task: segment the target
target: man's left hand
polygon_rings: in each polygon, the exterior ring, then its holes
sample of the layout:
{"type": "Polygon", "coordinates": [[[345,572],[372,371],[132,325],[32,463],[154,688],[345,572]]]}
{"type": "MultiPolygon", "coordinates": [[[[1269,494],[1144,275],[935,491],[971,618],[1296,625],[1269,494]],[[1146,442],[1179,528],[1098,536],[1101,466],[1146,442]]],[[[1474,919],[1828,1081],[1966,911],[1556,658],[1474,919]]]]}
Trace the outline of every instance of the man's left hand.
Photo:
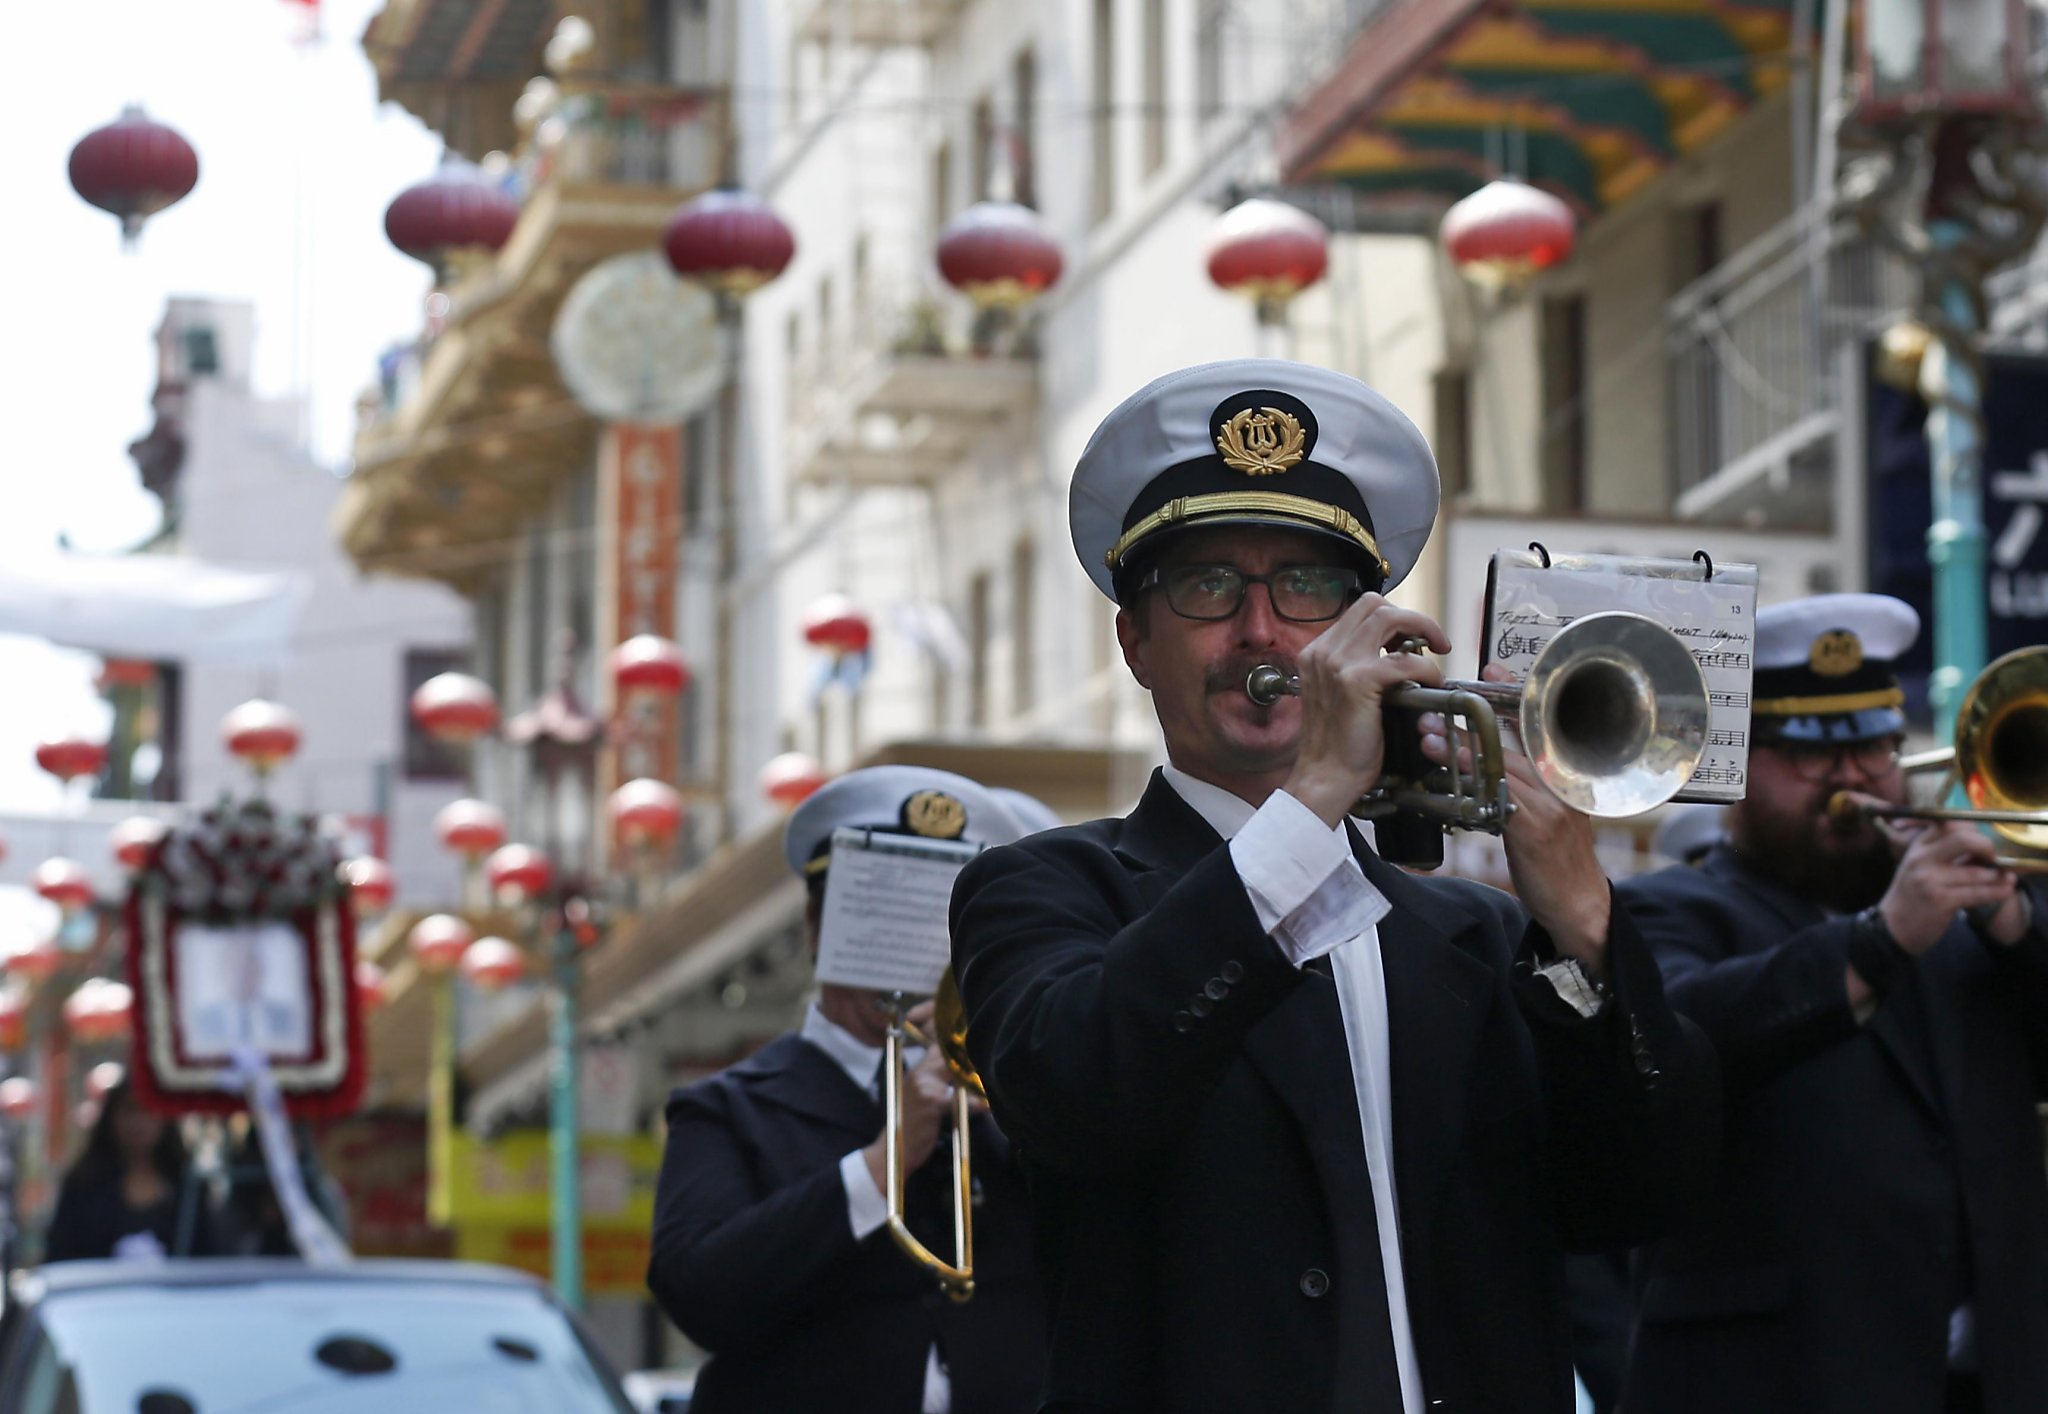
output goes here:
{"type": "MultiPolygon", "coordinates": [[[[1591,818],[1561,801],[1542,780],[1532,762],[1518,749],[1504,752],[1512,811],[1503,836],[1511,879],[1523,906],[1547,931],[1560,954],[1577,960],[1595,980],[1604,980],[1611,897],[1609,883],[1595,853],[1591,818]]],[[[1424,750],[1431,760],[1443,765],[1448,749],[1439,724],[1425,734],[1424,750]]],[[[1492,664],[1481,673],[1485,681],[1513,682],[1512,674],[1492,664]]]]}

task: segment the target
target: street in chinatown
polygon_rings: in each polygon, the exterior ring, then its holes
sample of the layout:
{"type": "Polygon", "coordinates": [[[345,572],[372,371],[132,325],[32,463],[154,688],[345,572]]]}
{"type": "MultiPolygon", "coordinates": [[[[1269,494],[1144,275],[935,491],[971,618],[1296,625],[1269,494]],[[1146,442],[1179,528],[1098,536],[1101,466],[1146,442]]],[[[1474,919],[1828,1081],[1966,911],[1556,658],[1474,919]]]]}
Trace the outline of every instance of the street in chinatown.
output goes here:
{"type": "Polygon", "coordinates": [[[0,1414],[487,1409],[719,1414],[1198,1414],[1322,1408],[1408,1414],[2040,1414],[2048,1399],[2048,553],[2048,5],[2026,0],[73,0],[11,11],[10,328],[0,512],[0,1414]]]}

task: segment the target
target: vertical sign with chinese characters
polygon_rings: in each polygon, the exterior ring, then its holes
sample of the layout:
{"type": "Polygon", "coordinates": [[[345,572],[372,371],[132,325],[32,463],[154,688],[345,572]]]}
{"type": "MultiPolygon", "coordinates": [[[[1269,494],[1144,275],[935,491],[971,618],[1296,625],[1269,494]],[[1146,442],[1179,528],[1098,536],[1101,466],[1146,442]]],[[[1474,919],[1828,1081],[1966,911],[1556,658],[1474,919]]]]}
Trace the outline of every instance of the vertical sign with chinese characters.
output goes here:
{"type": "MultiPolygon", "coordinates": [[[[605,429],[600,452],[599,514],[604,529],[601,620],[605,651],[640,633],[675,638],[679,547],[682,530],[682,479],[686,472],[680,426],[610,425],[605,429]]],[[[679,767],[679,711],[674,699],[607,702],[620,724],[614,782],[645,776],[674,783],[679,767]]]]}

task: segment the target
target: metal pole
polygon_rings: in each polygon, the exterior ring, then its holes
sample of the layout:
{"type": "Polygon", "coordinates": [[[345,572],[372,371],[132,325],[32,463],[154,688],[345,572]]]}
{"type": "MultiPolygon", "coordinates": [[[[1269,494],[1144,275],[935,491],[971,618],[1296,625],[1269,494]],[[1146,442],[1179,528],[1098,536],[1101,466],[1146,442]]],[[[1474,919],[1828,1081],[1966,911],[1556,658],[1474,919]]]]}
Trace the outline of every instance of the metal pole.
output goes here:
{"type": "Polygon", "coordinates": [[[580,1155],[579,1074],[577,1035],[581,975],[577,938],[564,910],[552,943],[552,986],[550,1028],[550,1126],[552,1270],[556,1297],[571,1311],[581,1311],[584,1305],[580,1185],[580,1155]]]}
{"type": "Polygon", "coordinates": [[[1929,682],[1937,741],[1951,741],[1962,696],[1986,662],[1988,636],[1984,592],[1986,555],[1982,497],[1984,420],[1982,398],[1983,365],[1975,343],[1980,327],[1972,263],[1953,257],[1973,233],[1963,222],[1947,218],[1929,222],[1928,235],[1934,250],[1934,282],[1928,293],[1934,338],[1921,367],[1921,391],[1928,404],[1926,431],[1931,463],[1932,521],[1926,542],[1933,575],[1935,669],[1929,682]]]}

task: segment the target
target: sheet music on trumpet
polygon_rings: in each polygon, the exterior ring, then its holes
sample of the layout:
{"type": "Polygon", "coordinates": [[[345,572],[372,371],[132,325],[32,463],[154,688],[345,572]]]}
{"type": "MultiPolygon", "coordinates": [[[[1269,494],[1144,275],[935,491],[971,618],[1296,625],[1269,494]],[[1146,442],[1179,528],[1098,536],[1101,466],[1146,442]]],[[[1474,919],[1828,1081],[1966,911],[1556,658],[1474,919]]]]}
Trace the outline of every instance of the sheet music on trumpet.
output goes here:
{"type": "Polygon", "coordinates": [[[950,961],[949,914],[953,885],[961,869],[981,850],[979,844],[842,827],[833,832],[827,885],[821,916],[817,979],[821,982],[919,997],[931,996],[950,961]]]}
{"type": "Polygon", "coordinates": [[[1617,610],[1638,613],[1670,629],[1686,644],[1702,669],[1709,695],[1707,749],[1679,801],[1724,803],[1744,798],[1746,783],[1758,573],[1755,565],[1588,554],[1556,554],[1537,548],[1496,550],[1489,570],[1486,609],[1487,637],[1480,655],[1480,664],[1499,663],[1523,679],[1535,658],[1557,633],[1579,616],[1617,610]]]}

